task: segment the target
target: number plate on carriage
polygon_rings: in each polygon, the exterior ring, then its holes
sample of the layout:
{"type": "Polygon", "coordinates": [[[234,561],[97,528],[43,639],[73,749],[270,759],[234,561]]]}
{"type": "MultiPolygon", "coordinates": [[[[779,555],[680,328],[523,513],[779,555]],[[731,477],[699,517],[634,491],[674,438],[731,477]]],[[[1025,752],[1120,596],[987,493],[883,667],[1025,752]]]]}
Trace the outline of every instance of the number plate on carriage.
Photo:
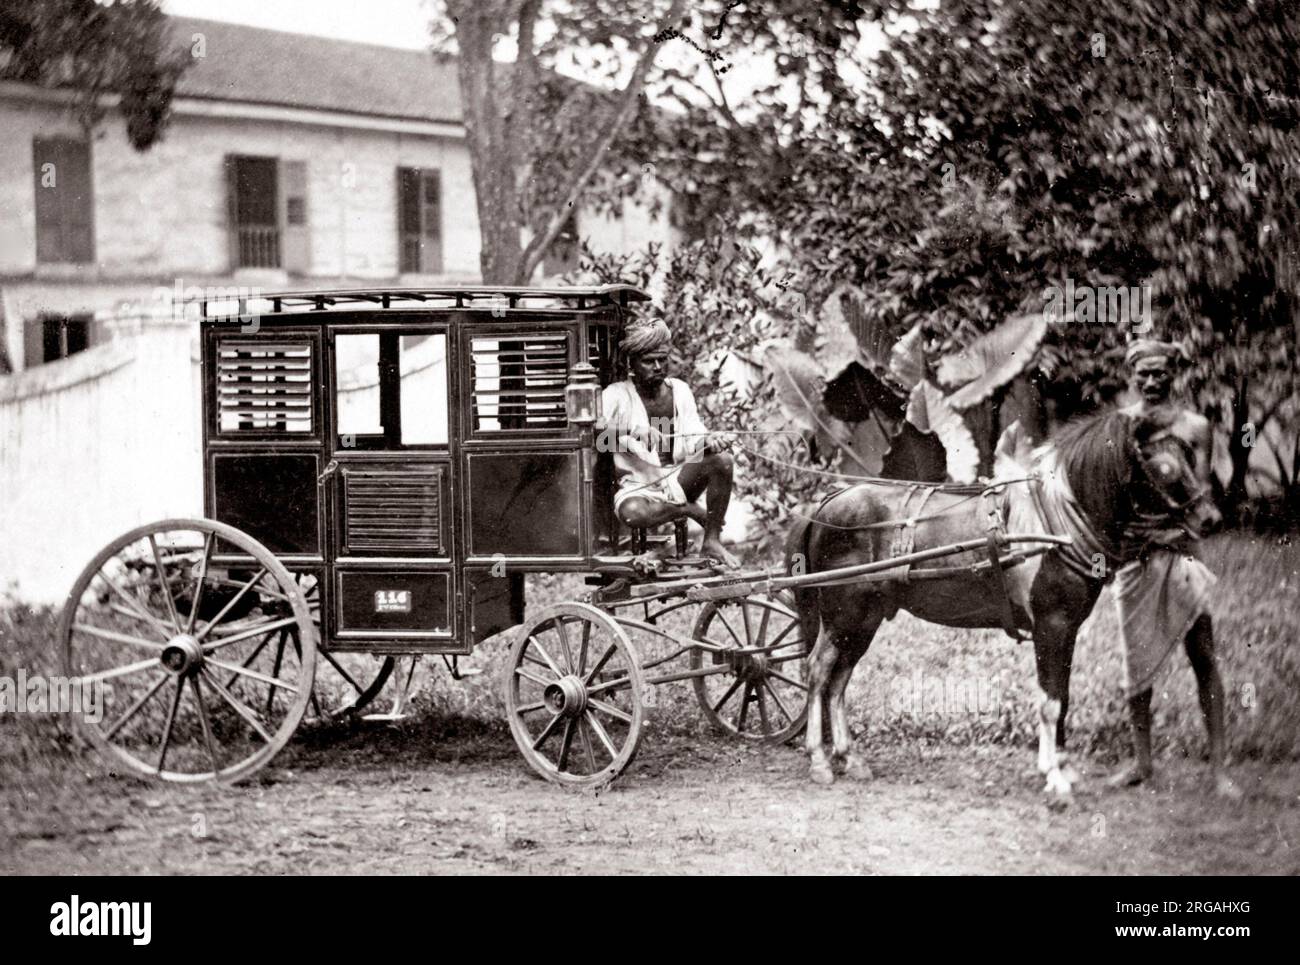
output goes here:
{"type": "Polygon", "coordinates": [[[411,601],[411,592],[407,590],[377,590],[374,594],[374,613],[410,613],[412,608],[411,601]]]}

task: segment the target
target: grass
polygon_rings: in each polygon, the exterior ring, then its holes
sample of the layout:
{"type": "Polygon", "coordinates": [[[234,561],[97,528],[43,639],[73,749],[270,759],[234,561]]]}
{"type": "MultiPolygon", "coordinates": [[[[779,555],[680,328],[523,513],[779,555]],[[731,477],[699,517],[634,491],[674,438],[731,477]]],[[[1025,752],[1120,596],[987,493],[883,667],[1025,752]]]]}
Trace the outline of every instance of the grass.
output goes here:
{"type": "MultiPolygon", "coordinates": [[[[849,693],[852,721],[866,747],[883,742],[919,741],[943,745],[1008,744],[1027,747],[1035,738],[1036,690],[1031,643],[1013,643],[1000,632],[955,630],[926,624],[902,614],[884,626],[858,669],[849,693]]],[[[1203,557],[1220,578],[1213,611],[1221,670],[1227,691],[1230,752],[1236,757],[1275,761],[1300,755],[1300,654],[1296,627],[1300,604],[1300,548],[1287,540],[1232,533],[1208,540],[1203,557]]],[[[385,731],[383,745],[471,734],[487,754],[511,747],[502,709],[500,681],[508,650],[507,634],[482,643],[474,656],[461,661],[483,672],[460,682],[453,681],[436,658],[425,659],[417,672],[409,719],[385,731]]],[[[1082,630],[1074,664],[1069,719],[1071,748],[1110,759],[1127,753],[1127,710],[1121,691],[1121,670],[1113,605],[1107,592],[1082,630]]],[[[87,747],[69,719],[55,714],[0,714],[0,780],[29,781],[37,771],[51,775],[74,766],[87,747]]],[[[1202,756],[1206,747],[1193,678],[1186,657],[1178,649],[1166,664],[1156,685],[1155,735],[1157,754],[1202,756]]],[[[57,611],[12,604],[0,610],[0,676],[57,673],[53,642],[57,611]]],[[[689,684],[677,683],[658,689],[651,731],[685,736],[708,731],[689,684]]],[[[549,602],[579,598],[588,591],[579,576],[535,576],[529,583],[530,614],[549,602]]],[[[294,743],[301,754],[348,749],[363,761],[366,750],[324,725],[301,734],[294,743]]],[[[687,609],[667,618],[673,627],[687,632],[694,615],[687,609]]],[[[644,656],[662,653],[663,643],[637,640],[644,656]]],[[[378,700],[379,710],[392,697],[395,681],[378,700]]]]}

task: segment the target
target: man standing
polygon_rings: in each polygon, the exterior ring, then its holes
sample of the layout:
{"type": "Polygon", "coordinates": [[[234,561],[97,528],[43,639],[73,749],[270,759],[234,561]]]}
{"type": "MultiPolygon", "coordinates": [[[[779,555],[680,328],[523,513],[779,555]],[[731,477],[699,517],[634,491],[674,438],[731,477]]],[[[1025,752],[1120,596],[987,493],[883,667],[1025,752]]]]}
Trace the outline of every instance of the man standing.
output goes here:
{"type": "MultiPolygon", "coordinates": [[[[1154,677],[1181,637],[1196,676],[1200,705],[1208,734],[1210,766],[1217,793],[1234,799],[1241,794],[1225,773],[1224,688],[1216,664],[1212,623],[1207,604],[1216,578],[1197,557],[1198,536],[1180,531],[1176,536],[1161,536],[1139,560],[1117,571],[1114,586],[1123,646],[1135,759],[1111,779],[1112,786],[1136,786],[1151,776],[1151,706],[1154,677]]],[[[1158,407],[1169,407],[1176,361],[1183,356],[1177,344],[1142,338],[1131,343],[1125,358],[1132,371],[1132,385],[1141,398],[1121,411],[1134,415],[1145,414],[1158,407]]],[[[1207,418],[1180,407],[1170,431],[1188,445],[1194,454],[1196,475],[1202,486],[1209,486],[1213,440],[1207,418]]]]}
{"type": "Polygon", "coordinates": [[[619,486],[614,498],[614,511],[625,524],[635,527],[653,527],[685,517],[693,519],[705,528],[700,553],[730,568],[738,568],[738,560],[722,544],[721,533],[732,490],[733,468],[731,456],[722,450],[723,442],[703,427],[690,386],[678,379],[665,377],[672,334],[663,319],[653,318],[630,323],[623,334],[622,347],[628,361],[629,379],[606,386],[602,397],[606,429],[599,438],[613,451],[619,486]],[[694,503],[701,494],[706,494],[707,510],[694,503]]]}

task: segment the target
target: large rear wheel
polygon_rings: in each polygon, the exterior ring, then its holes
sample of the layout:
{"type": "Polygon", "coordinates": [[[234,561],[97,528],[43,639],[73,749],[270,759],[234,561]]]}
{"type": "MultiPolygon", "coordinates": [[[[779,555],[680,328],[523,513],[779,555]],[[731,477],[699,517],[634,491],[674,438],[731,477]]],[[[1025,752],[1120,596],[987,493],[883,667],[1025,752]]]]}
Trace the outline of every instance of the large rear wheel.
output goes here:
{"type": "Polygon", "coordinates": [[[80,574],[63,609],[57,634],[65,671],[84,696],[91,692],[99,712],[81,715],[86,735],[113,760],[142,776],[176,782],[234,781],[248,776],[267,763],[291,739],[312,697],[317,651],[310,610],[297,582],[268,549],[234,527],[207,520],[172,519],[135,528],[107,545],[80,574]],[[214,563],[217,554],[252,559],[233,567],[214,563]]]}

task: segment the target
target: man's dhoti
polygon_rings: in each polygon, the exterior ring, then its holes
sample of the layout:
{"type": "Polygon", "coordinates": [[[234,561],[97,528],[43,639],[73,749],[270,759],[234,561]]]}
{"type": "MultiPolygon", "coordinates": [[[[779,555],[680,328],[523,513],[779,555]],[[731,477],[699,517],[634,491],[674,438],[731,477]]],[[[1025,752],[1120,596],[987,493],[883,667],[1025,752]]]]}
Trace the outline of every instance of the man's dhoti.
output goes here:
{"type": "Polygon", "coordinates": [[[630,473],[621,480],[620,485],[613,498],[614,510],[621,520],[620,508],[628,498],[638,497],[657,502],[684,505],[688,502],[686,495],[678,480],[680,466],[676,469],[664,469],[656,467],[657,471],[650,473],[630,473]]]}
{"type": "Polygon", "coordinates": [[[1187,553],[1158,548],[1143,561],[1132,563],[1116,571],[1113,590],[1117,604],[1121,639],[1125,660],[1125,689],[1130,697],[1152,687],[1156,675],[1169,653],[1186,635],[1198,618],[1209,611],[1209,598],[1218,578],[1200,561],[1187,553]]]}

